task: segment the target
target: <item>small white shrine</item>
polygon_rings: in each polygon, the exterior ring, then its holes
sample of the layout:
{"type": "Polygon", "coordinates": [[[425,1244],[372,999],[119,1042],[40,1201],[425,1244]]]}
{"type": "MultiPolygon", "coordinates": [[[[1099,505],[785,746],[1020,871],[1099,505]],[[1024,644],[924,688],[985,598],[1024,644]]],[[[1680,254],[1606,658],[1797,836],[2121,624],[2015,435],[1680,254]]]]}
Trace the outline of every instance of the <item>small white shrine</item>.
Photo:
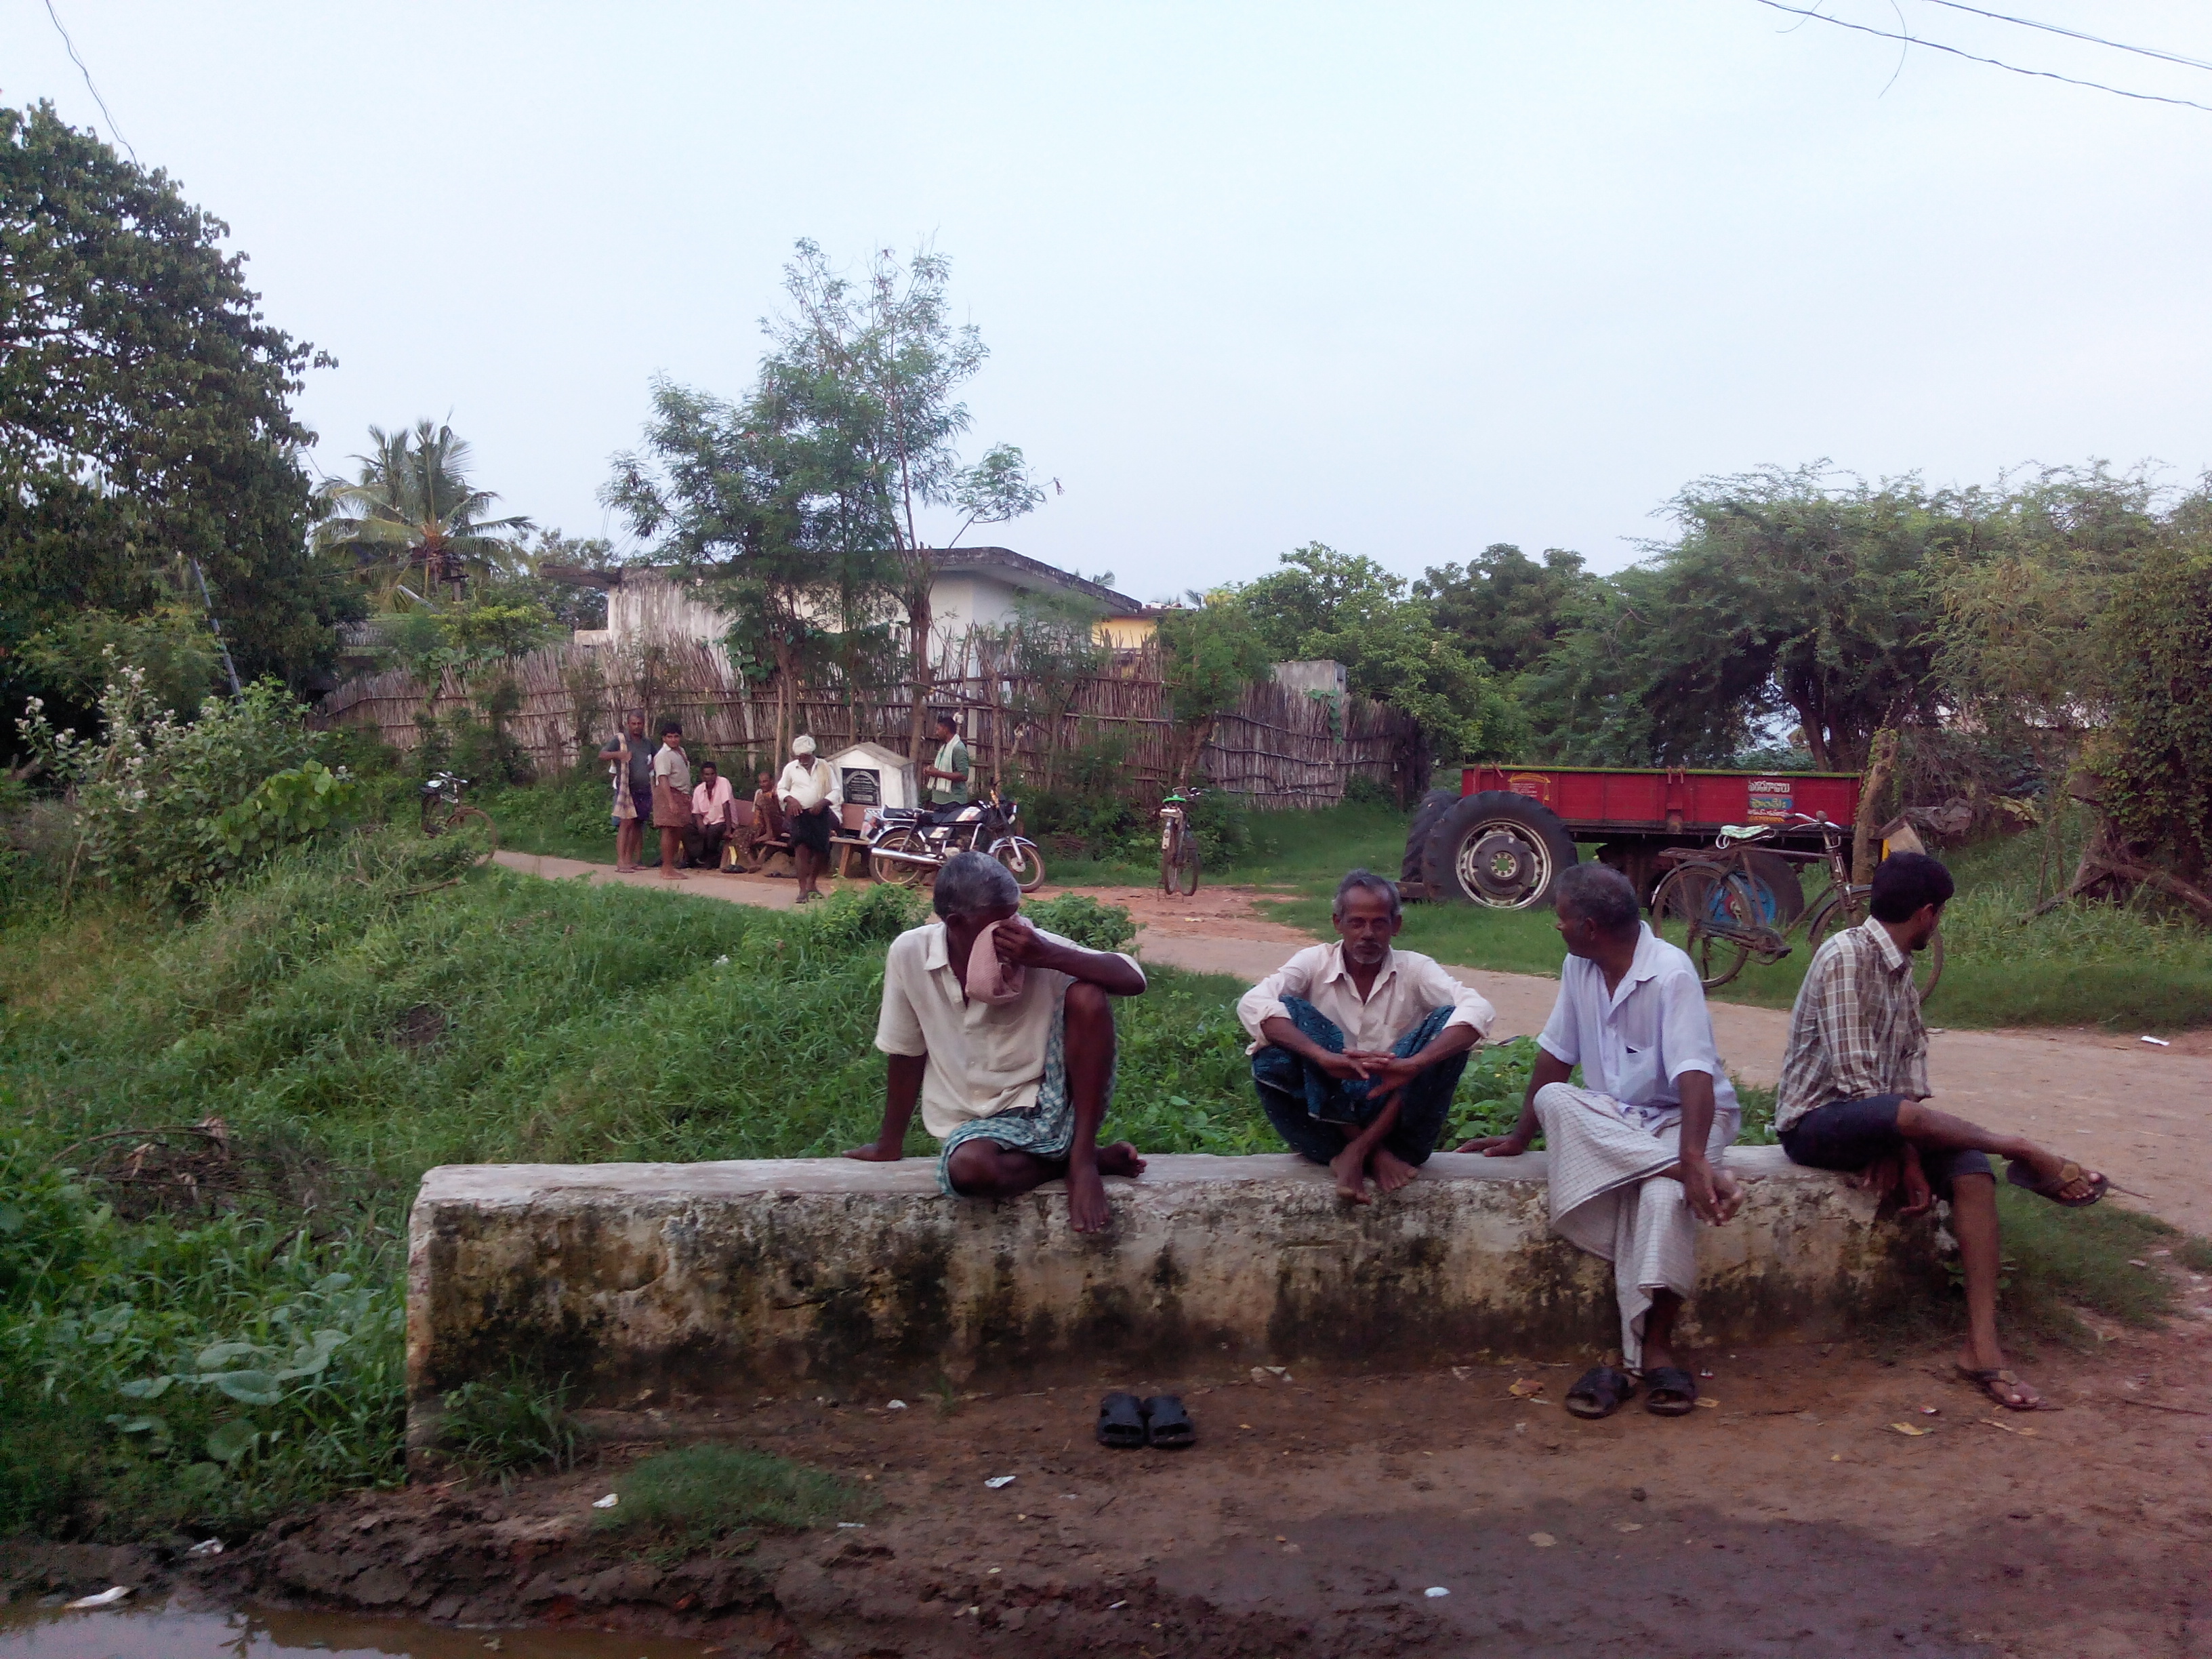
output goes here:
{"type": "Polygon", "coordinates": [[[828,763],[836,771],[845,803],[863,807],[915,807],[924,805],[917,787],[915,767],[906,757],[878,744],[863,741],[828,757],[828,763]]]}

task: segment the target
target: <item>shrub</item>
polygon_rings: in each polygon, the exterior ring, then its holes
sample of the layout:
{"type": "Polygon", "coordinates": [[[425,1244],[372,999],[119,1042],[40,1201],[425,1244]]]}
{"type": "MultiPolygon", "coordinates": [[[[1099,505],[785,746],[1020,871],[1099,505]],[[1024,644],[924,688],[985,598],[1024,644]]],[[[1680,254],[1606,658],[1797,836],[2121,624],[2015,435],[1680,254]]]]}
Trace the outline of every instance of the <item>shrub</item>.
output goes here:
{"type": "Polygon", "coordinates": [[[502,1378],[471,1381],[446,1393],[439,1436],[440,1447],[456,1465],[471,1473],[502,1474],[541,1467],[565,1468],[574,1462],[576,1433],[565,1409],[569,1391],[565,1378],[550,1383],[518,1369],[502,1378]]]}
{"type": "Polygon", "coordinates": [[[1136,930],[1127,908],[1102,903],[1085,893],[1067,893],[1049,900],[1025,904],[1021,913],[1036,927],[1060,934],[1090,950],[1120,951],[1134,937],[1136,930]]]}

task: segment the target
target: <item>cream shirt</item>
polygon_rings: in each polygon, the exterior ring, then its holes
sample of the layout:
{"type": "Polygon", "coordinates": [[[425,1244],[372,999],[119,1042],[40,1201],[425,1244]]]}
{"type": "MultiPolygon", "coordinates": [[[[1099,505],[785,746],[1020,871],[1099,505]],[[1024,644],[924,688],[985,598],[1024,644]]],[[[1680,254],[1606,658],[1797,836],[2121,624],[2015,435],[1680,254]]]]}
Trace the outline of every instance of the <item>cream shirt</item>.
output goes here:
{"type": "Polygon", "coordinates": [[[793,803],[790,810],[810,811],[826,799],[833,805],[842,805],[842,794],[832,767],[817,755],[811,768],[803,767],[795,757],[783,769],[775,789],[778,797],[793,803]]]}
{"type": "Polygon", "coordinates": [[[1479,1038],[1487,1034],[1496,1017],[1492,1005],[1425,955],[1391,949],[1378,970],[1368,998],[1363,1001],[1345,965],[1341,942],[1305,948],[1245,994],[1237,1005],[1237,1016],[1253,1040],[1248,1053],[1255,1053],[1267,1043],[1261,1027],[1268,1018],[1288,1018],[1283,998],[1298,996],[1340,1028],[1347,1050],[1387,1052],[1434,1008],[1449,1005],[1454,1011],[1447,1024],[1473,1025],[1479,1038]]]}
{"type": "MultiPolygon", "coordinates": [[[[901,933],[889,946],[885,962],[884,991],[875,1047],[890,1055],[927,1055],[920,1102],[924,1127],[941,1139],[966,1121],[1024,1109],[1034,1104],[1043,1074],[1047,1044],[1071,976],[1056,971],[1027,968],[1022,995],[999,1006],[967,1000],[961,975],[949,961],[946,929],[940,921],[901,933]]],[[[1039,928],[1041,937],[1056,945],[1073,947],[1074,941],[1039,928]]]]}

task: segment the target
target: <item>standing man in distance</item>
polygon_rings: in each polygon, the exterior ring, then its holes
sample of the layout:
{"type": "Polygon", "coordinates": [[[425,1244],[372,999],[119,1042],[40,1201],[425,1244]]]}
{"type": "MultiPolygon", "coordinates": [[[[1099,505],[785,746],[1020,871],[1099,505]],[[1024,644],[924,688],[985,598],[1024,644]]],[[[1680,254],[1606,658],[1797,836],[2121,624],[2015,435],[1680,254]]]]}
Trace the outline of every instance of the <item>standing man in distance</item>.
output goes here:
{"type": "Polygon", "coordinates": [[[832,768],[817,758],[816,740],[804,732],[792,739],[792,760],[785,766],[777,783],[777,795],[792,840],[793,861],[799,883],[798,903],[802,905],[822,899],[817,880],[830,860],[833,813],[842,803],[842,793],[832,768]]]}
{"type": "Polygon", "coordinates": [[[1367,1205],[1366,1180],[1387,1194],[1405,1186],[1435,1150],[1468,1056],[1495,1019],[1492,1005],[1425,956],[1395,950],[1391,943],[1403,925],[1396,884],[1361,868],[1341,880],[1332,910],[1340,942],[1303,949],[1239,1000],[1237,1016],[1253,1040],[1248,1052],[1262,1109],[1294,1152],[1332,1169],[1342,1199],[1367,1205]]]}
{"type": "Polygon", "coordinates": [[[672,881],[685,879],[678,866],[684,839],[692,823],[692,781],[689,760],[683,749],[681,724],[670,719],[663,722],[661,746],[652,757],[653,823],[660,836],[662,879],[672,881]]]}
{"type": "Polygon", "coordinates": [[[968,750],[959,733],[957,720],[951,713],[941,713],[936,716],[935,725],[939,745],[933,764],[921,768],[920,775],[927,784],[932,806],[966,804],[971,799],[970,781],[973,768],[968,750]]]}
{"type": "Polygon", "coordinates": [[[1927,945],[1955,888],[1945,866],[1924,854],[1897,853],[1877,865],[1871,883],[1869,920],[1829,939],[1814,956],[1794,1005],[1775,1109],[1778,1137],[1792,1162],[1824,1169],[1861,1172],[1877,1190],[1905,1189],[1904,1216],[1923,1214],[1939,1198],[1948,1200],[1965,1284],[1969,1330],[1955,1374],[2008,1409],[2028,1411],[2043,1404],[2034,1389],[2007,1369],[1996,1334],[1996,1303],[2002,1264],[1991,1152],[2008,1159],[2008,1181],[2070,1208],[2094,1205],[2106,1194],[2107,1178],[2025,1138],[1993,1132],[1928,1105],[1927,1039],[1911,958],[1927,945]]]}
{"type": "Polygon", "coordinates": [[[1614,1265],[1622,1357],[1630,1375],[1601,1364],[1572,1384],[1564,1403],[1577,1416],[1606,1417],[1632,1395],[1639,1372],[1654,1415],[1686,1415],[1697,1403],[1696,1381],[1676,1364],[1671,1340],[1677,1314],[1695,1287],[1695,1220],[1723,1225],[1741,1206],[1741,1188],[1718,1162],[1740,1130],[1741,1110],[1715,1045],[1701,983],[1689,957],[1642,923],[1637,893],[1626,876],[1605,865],[1588,862],[1562,870],[1555,890],[1556,924],[1568,954],[1517,1124],[1507,1136],[1472,1139],[1457,1150],[1502,1158],[1524,1152],[1540,1126],[1550,1152],[1549,1204],[1553,1231],[1614,1265]],[[1586,1086],[1569,1086],[1577,1063],[1586,1086]]]}
{"type": "Polygon", "coordinates": [[[626,872],[641,867],[644,828],[653,821],[653,745],[646,737],[647,719],[642,710],[632,710],[622,728],[599,752],[599,759],[619,767],[618,787],[627,791],[630,811],[618,814],[617,872],[626,872]]]}

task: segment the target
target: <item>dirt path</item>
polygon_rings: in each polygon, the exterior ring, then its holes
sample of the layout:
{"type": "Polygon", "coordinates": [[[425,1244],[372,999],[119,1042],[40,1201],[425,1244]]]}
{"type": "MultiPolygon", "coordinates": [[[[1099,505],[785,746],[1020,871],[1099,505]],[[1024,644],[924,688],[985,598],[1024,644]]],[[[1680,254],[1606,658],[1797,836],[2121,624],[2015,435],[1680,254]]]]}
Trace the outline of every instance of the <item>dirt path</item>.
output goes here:
{"type": "MultiPolygon", "coordinates": [[[[2094,1029],[1936,1031],[1929,1063],[1938,1104],[1991,1127],[2040,1139],[2108,1173],[2130,1201],[2191,1232],[2212,1235],[2212,1031],[2183,1032],[2165,1048],[2094,1029]]],[[[1173,900],[1150,887],[1083,889],[1102,901],[1125,906],[1139,924],[1137,949],[1146,959],[1255,981],[1312,938],[1255,914],[1254,890],[1219,887],[1173,900]]],[[[1723,1056],[1739,1080],[1771,1086],[1778,1075],[1789,1024],[1786,1012],[1716,1001],[1711,1006],[1723,1056]]],[[[1452,972],[1480,989],[1499,1010],[1498,1036],[1534,1034],[1548,1015],[1557,985],[1552,978],[1454,966],[1452,972]]],[[[795,889],[788,879],[693,873],[677,892],[777,908],[790,907],[795,889]]],[[[586,877],[658,890],[665,884],[655,872],[617,877],[610,866],[531,854],[501,854],[506,866],[555,878],[586,877]]]]}
{"type": "MultiPolygon", "coordinates": [[[[820,1395],[593,1415],[607,1441],[567,1475],[365,1494],[279,1525],[219,1559],[176,1567],[191,1593],[274,1607],[335,1606],[477,1625],[544,1622],[708,1636],[720,1655],[1111,1656],[1150,1659],[1464,1655],[1855,1659],[1877,1654],[2191,1659],[2212,1651],[2212,1425],[2199,1385],[2212,1350],[2212,1310],[2161,1334],[2121,1336],[2089,1358],[2046,1353],[2030,1370],[2058,1411],[2006,1415],[1947,1379],[1942,1352],[1835,1347],[1712,1352],[1693,1359],[1711,1407],[1667,1422],[1633,1407],[1599,1424],[1570,1419],[1557,1404],[1572,1370],[1480,1360],[1427,1374],[1375,1377],[1098,1378],[1092,1387],[935,1403],[820,1395]],[[762,1540],[715,1554],[659,1559],[590,1526],[621,1468],[669,1438],[721,1438],[844,1474],[865,1496],[848,1527],[762,1540]],[[1090,1433],[1100,1389],[1181,1392],[1199,1426],[1199,1445],[1183,1453],[1103,1451],[1090,1433]],[[1509,1392],[1518,1379],[1544,1385],[1533,1400],[1509,1392]]],[[[163,1570],[87,1547],[0,1550],[0,1575],[33,1590],[160,1581],[163,1570]]]]}

